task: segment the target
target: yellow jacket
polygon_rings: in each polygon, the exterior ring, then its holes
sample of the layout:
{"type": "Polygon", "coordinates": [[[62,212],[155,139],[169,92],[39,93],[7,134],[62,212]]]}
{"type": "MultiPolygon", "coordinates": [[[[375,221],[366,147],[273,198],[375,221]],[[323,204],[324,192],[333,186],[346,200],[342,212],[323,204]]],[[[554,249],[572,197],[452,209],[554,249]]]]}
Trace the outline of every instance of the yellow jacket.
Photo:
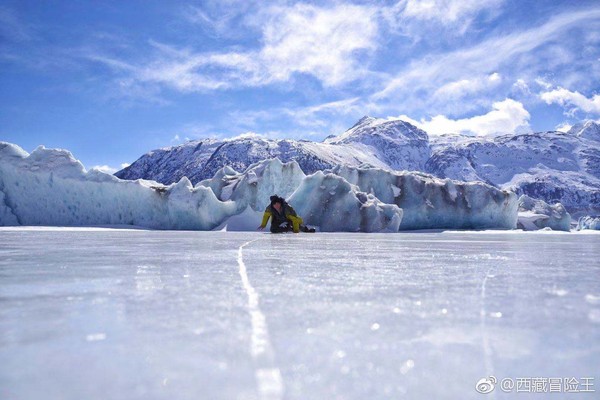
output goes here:
{"type": "MultiPolygon", "coordinates": [[[[286,214],[286,219],[290,221],[292,224],[293,232],[295,233],[299,233],[300,231],[300,226],[303,222],[302,218],[298,216],[290,214],[286,214]]],[[[263,215],[262,223],[261,224],[261,228],[267,227],[266,226],[268,222],[268,221],[272,215],[272,214],[269,207],[268,206],[263,215]]]]}

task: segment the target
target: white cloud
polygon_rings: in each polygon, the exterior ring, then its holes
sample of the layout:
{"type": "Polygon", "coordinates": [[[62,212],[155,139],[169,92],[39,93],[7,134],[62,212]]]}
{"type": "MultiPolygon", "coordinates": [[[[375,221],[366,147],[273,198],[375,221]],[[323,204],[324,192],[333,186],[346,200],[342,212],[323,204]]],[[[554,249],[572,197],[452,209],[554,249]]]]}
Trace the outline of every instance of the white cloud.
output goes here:
{"type": "Polygon", "coordinates": [[[97,170],[108,174],[113,174],[117,172],[117,169],[113,167],[111,167],[107,165],[99,165],[91,167],[93,170],[97,170]]]}
{"type": "Polygon", "coordinates": [[[302,4],[298,4],[291,8],[274,8],[263,30],[264,45],[259,54],[262,62],[268,71],[270,79],[278,81],[288,80],[291,74],[297,72],[310,74],[318,78],[327,86],[333,86],[355,79],[364,69],[358,63],[356,52],[374,50],[376,46],[376,38],[378,31],[375,8],[364,6],[340,4],[330,8],[323,8],[302,4]]]}
{"type": "Polygon", "coordinates": [[[519,92],[523,94],[528,95],[531,93],[529,86],[525,80],[523,79],[519,79],[513,84],[513,88],[517,90],[519,92]]]}
{"type": "Polygon", "coordinates": [[[487,90],[495,87],[500,84],[502,79],[499,73],[495,72],[494,73],[484,76],[468,79],[463,79],[458,81],[454,81],[443,85],[434,92],[433,96],[444,100],[460,98],[466,95],[479,92],[483,90],[487,90]]]}
{"type": "Polygon", "coordinates": [[[121,169],[125,168],[131,165],[130,163],[121,163],[120,165],[121,169]]]}
{"type": "Polygon", "coordinates": [[[384,18],[391,22],[393,27],[402,31],[410,36],[421,38],[426,37],[428,32],[443,30],[455,34],[464,35],[470,27],[477,16],[486,13],[496,15],[506,0],[489,0],[485,1],[477,0],[400,0],[388,10],[384,11],[384,18]],[[423,31],[423,23],[429,24],[430,29],[423,31]]]}
{"type": "Polygon", "coordinates": [[[579,110],[587,113],[596,114],[600,114],[600,95],[594,95],[590,98],[588,98],[582,94],[576,91],[574,92],[564,88],[560,88],[550,91],[541,93],[540,98],[548,104],[558,104],[564,107],[571,106],[567,112],[570,115],[574,115],[579,110]]]}
{"type": "Polygon", "coordinates": [[[263,138],[263,139],[268,137],[268,135],[262,134],[257,133],[252,131],[248,131],[232,137],[225,139],[228,140],[233,141],[239,139],[259,139],[263,138]]]}
{"type": "MultiPolygon", "coordinates": [[[[160,84],[183,92],[208,91],[238,87],[264,86],[272,83],[289,81],[295,73],[312,75],[326,86],[333,87],[352,81],[369,73],[366,65],[359,62],[361,52],[369,52],[376,49],[378,32],[377,7],[343,4],[325,7],[303,4],[297,4],[291,7],[270,7],[260,10],[254,17],[254,24],[260,25],[262,35],[259,48],[243,50],[237,49],[220,52],[197,52],[187,49],[180,49],[153,41],[149,42],[158,53],[154,60],[144,65],[134,65],[107,57],[93,55],[87,56],[88,60],[99,62],[132,78],[131,86],[138,82],[160,84]]],[[[199,10],[195,16],[203,21],[209,18],[199,10]]]]}
{"type": "Polygon", "coordinates": [[[568,122],[563,122],[555,127],[555,129],[556,131],[565,132],[565,133],[569,131],[572,127],[572,124],[566,123],[568,122]]]}
{"type": "Polygon", "coordinates": [[[523,104],[512,99],[506,99],[503,101],[493,103],[493,110],[485,114],[463,119],[451,119],[443,115],[438,115],[428,120],[417,121],[406,116],[400,116],[399,119],[405,120],[414,124],[432,135],[438,135],[446,133],[458,133],[482,136],[492,136],[500,134],[514,133],[529,130],[529,121],[530,115],[528,111],[524,108],[523,104]]]}
{"type": "MultiPolygon", "coordinates": [[[[580,27],[588,21],[600,18],[600,9],[593,9],[560,14],[554,17],[544,24],[528,30],[501,36],[496,36],[468,48],[437,55],[435,57],[429,56],[409,64],[407,68],[399,72],[384,84],[384,88],[371,96],[372,101],[380,101],[384,99],[396,100],[418,94],[422,98],[423,92],[430,93],[448,82],[458,81],[472,77],[490,73],[492,71],[517,71],[519,58],[524,57],[528,60],[541,48],[547,43],[564,38],[566,32],[574,27],[580,27]],[[411,93],[409,88],[418,88],[421,93],[411,93]]],[[[531,59],[524,71],[536,74],[544,68],[544,64],[538,61],[534,63],[531,59]]],[[[573,59],[565,58],[558,61],[568,64],[572,63],[573,59]]],[[[415,102],[419,99],[408,98],[406,103],[415,102]]]]}
{"type": "Polygon", "coordinates": [[[403,8],[403,16],[426,20],[432,20],[438,23],[449,24],[469,18],[487,9],[494,9],[502,4],[505,0],[489,0],[485,1],[477,0],[406,0],[399,3],[403,8]]]}

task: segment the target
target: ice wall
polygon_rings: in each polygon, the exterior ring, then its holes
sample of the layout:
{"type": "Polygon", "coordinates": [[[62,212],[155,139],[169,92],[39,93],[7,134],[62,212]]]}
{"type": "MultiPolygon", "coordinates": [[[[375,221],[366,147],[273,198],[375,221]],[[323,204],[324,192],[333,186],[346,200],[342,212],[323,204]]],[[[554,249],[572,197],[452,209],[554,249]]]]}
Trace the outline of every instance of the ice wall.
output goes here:
{"type": "Polygon", "coordinates": [[[579,218],[578,223],[577,230],[600,230],[600,216],[586,216],[579,218]]]}
{"type": "Polygon", "coordinates": [[[235,201],[239,212],[249,207],[255,211],[263,211],[268,204],[271,195],[276,194],[285,198],[291,195],[302,182],[306,176],[296,161],[284,163],[275,158],[259,162],[250,166],[242,173],[237,172],[231,168],[227,167],[220,169],[213,178],[201,181],[198,185],[211,188],[218,198],[223,201],[230,200],[235,201]]]}
{"type": "Polygon", "coordinates": [[[306,224],[318,226],[321,231],[348,231],[377,232],[382,231],[397,232],[401,223],[403,211],[395,205],[385,204],[371,194],[364,193],[341,177],[333,174],[324,174],[321,170],[305,178],[290,198],[289,202],[304,219],[306,224]]]}
{"type": "Polygon", "coordinates": [[[295,162],[283,163],[274,158],[251,165],[244,173],[225,166],[211,179],[200,182],[195,188],[186,177],[168,187],[152,181],[126,181],[95,170],[88,171],[67,151],[39,147],[29,155],[17,146],[0,142],[0,225],[51,225],[74,226],[105,225],[133,225],[157,229],[238,229],[243,230],[254,229],[272,194],[286,197],[308,224],[325,231],[395,232],[400,229],[455,228],[515,228],[517,216],[517,196],[482,183],[469,183],[438,179],[426,174],[411,172],[392,172],[374,168],[335,167],[331,173],[318,172],[307,177],[295,162]]]}
{"type": "Polygon", "coordinates": [[[0,225],[48,225],[71,226],[108,225],[133,225],[157,229],[211,229],[236,212],[234,202],[220,202],[209,188],[201,187],[193,188],[189,180],[185,178],[167,187],[152,181],[124,181],[96,170],[86,171],[82,164],[66,150],[47,149],[41,146],[29,155],[17,146],[0,142],[0,225]]]}
{"type": "Polygon", "coordinates": [[[526,195],[522,195],[518,201],[519,206],[518,219],[518,227],[527,230],[536,230],[548,227],[554,230],[570,231],[571,217],[562,204],[558,203],[551,205],[542,200],[534,199],[526,195]]]}
{"type": "Polygon", "coordinates": [[[396,205],[404,211],[400,230],[449,228],[454,229],[481,229],[494,228],[511,229],[516,227],[517,219],[517,196],[512,192],[501,190],[480,182],[463,182],[446,179],[440,179],[420,172],[390,171],[374,168],[361,168],[346,166],[337,166],[331,172],[342,177],[352,184],[357,185],[362,191],[371,193],[383,202],[396,205]]]}

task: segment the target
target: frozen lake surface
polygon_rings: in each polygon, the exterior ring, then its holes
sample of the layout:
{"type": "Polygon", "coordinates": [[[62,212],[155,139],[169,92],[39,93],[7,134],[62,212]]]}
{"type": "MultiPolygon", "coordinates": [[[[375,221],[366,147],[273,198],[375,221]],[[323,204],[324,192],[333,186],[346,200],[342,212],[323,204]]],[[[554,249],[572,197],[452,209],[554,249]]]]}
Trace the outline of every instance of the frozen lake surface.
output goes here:
{"type": "Polygon", "coordinates": [[[490,395],[475,392],[475,382],[490,375],[501,379],[540,378],[593,378],[591,390],[600,390],[600,234],[528,232],[448,232],[438,233],[274,235],[259,233],[193,232],[59,228],[4,228],[0,230],[0,399],[398,399],[568,398],[578,399],[597,398],[598,392],[570,394],[504,393],[498,385],[490,395]]]}

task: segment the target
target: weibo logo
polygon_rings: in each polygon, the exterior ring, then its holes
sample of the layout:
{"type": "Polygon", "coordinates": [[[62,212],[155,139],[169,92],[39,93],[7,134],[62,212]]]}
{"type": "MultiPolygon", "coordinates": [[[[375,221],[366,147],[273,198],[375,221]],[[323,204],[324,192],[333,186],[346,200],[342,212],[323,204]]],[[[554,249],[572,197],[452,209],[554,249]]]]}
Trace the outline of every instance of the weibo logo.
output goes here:
{"type": "Polygon", "coordinates": [[[496,383],[497,385],[497,380],[495,376],[488,376],[490,377],[483,378],[478,381],[475,388],[477,392],[484,394],[490,393],[494,390],[496,383]]]}

